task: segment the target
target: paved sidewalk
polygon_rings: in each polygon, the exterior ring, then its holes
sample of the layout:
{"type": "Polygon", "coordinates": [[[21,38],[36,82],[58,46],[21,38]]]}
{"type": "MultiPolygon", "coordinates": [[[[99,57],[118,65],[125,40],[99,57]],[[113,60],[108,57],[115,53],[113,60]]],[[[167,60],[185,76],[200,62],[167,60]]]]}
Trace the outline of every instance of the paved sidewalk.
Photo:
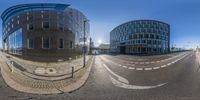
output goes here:
{"type": "MultiPolygon", "coordinates": [[[[89,75],[93,62],[94,57],[88,57],[88,61],[85,68],[79,68],[74,74],[73,79],[72,77],[60,79],[58,80],[46,80],[33,78],[24,74],[24,72],[14,67],[8,67],[10,66],[8,62],[5,57],[1,55],[0,61],[1,65],[1,72],[3,77],[5,81],[8,85],[16,90],[23,92],[39,94],[47,94],[60,93],[73,91],[81,87],[86,81],[89,75]]],[[[77,63],[75,60],[74,63],[77,63]]],[[[78,58],[77,62],[79,60],[78,58]]],[[[62,62],[61,64],[63,64],[62,62]]],[[[51,67],[53,67],[52,65],[51,67]]],[[[49,78],[51,78],[50,76],[49,78]]]]}
{"type": "MultiPolygon", "coordinates": [[[[75,71],[81,68],[82,68],[83,64],[83,57],[80,57],[76,59],[72,59],[71,61],[66,61],[50,62],[38,62],[32,61],[21,59],[11,55],[4,53],[2,54],[6,56],[10,58],[5,58],[11,61],[14,61],[15,62],[24,69],[28,72],[34,74],[43,75],[52,76],[50,75],[55,76],[57,76],[69,73],[71,73],[71,69],[73,65],[75,71]],[[47,73],[47,72],[49,68],[53,70],[55,72],[49,73],[51,72],[47,73]]],[[[86,62],[87,62],[90,56],[86,56],[86,62]]]]}

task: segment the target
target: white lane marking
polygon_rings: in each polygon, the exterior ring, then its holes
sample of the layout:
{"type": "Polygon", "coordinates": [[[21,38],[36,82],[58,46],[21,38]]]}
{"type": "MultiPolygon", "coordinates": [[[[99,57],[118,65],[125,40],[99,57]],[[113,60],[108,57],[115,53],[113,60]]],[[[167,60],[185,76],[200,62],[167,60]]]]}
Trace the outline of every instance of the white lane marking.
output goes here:
{"type": "Polygon", "coordinates": [[[118,80],[124,83],[129,84],[129,81],[126,79],[118,75],[112,71],[104,64],[102,65],[113,75],[118,78],[118,80]]]}
{"type": "Polygon", "coordinates": [[[134,67],[129,67],[128,69],[132,70],[136,69],[134,67]]]}
{"type": "Polygon", "coordinates": [[[129,67],[125,66],[121,66],[127,69],[129,67]]]}
{"type": "Polygon", "coordinates": [[[177,62],[173,61],[171,63],[173,64],[177,62]]]}
{"type": "Polygon", "coordinates": [[[156,62],[152,62],[150,63],[154,63],[156,62]]]}
{"type": "Polygon", "coordinates": [[[152,70],[152,68],[144,68],[144,70],[152,70]]]}
{"type": "Polygon", "coordinates": [[[132,85],[126,84],[122,82],[118,81],[115,79],[110,75],[109,75],[112,83],[117,87],[119,87],[127,89],[135,89],[139,90],[150,89],[160,87],[168,83],[168,82],[156,85],[152,86],[144,86],[132,85]]]}
{"type": "Polygon", "coordinates": [[[136,68],[136,70],[143,70],[143,68],[136,68]]]}
{"type": "Polygon", "coordinates": [[[167,67],[167,65],[162,65],[161,68],[167,67]]]}
{"type": "Polygon", "coordinates": [[[153,67],[153,69],[159,69],[161,67],[153,67]]]}
{"type": "Polygon", "coordinates": [[[169,63],[167,65],[169,66],[173,63],[169,63]]]}

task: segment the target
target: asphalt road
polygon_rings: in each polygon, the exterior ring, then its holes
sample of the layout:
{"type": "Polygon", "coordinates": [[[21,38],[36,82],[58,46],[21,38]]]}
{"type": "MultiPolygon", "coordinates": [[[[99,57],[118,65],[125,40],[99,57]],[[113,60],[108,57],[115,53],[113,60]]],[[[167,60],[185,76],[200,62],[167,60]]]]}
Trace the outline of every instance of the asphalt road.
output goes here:
{"type": "Polygon", "coordinates": [[[200,78],[199,65],[198,65],[195,52],[191,51],[192,52],[187,52],[179,54],[172,55],[173,58],[171,59],[160,61],[154,61],[154,63],[149,62],[149,63],[145,62],[139,63],[141,62],[133,62],[130,60],[126,60],[126,63],[123,59],[124,56],[120,59],[116,57],[108,55],[100,55],[96,56],[94,65],[93,66],[89,78],[83,87],[71,93],[67,93],[51,95],[36,95],[18,92],[10,88],[6,85],[0,76],[0,100],[27,100],[25,99],[34,100],[39,100],[37,99],[46,100],[106,100],[200,100],[200,78]]]}

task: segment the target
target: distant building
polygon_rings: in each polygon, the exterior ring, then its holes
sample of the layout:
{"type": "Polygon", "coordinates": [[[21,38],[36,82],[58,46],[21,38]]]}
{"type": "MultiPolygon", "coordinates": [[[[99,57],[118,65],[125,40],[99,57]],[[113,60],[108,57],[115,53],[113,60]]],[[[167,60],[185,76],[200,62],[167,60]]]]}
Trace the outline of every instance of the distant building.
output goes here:
{"type": "Polygon", "coordinates": [[[100,44],[98,48],[98,52],[101,54],[106,54],[110,53],[110,44],[100,44]]]}
{"type": "Polygon", "coordinates": [[[94,49],[94,41],[93,43],[92,38],[90,38],[90,46],[89,44],[90,48],[89,53],[92,54],[92,50],[94,49]]]}
{"type": "Polygon", "coordinates": [[[112,53],[131,54],[143,54],[147,55],[158,54],[169,53],[170,51],[170,25],[166,23],[160,21],[152,20],[136,20],[134,21],[130,21],[120,25],[113,29],[110,33],[110,48],[112,53]]]}
{"type": "Polygon", "coordinates": [[[13,6],[7,9],[3,12],[1,16],[3,23],[3,43],[3,49],[10,54],[26,59],[36,60],[43,61],[55,61],[58,59],[68,59],[69,57],[73,57],[77,55],[81,55],[83,51],[83,47],[84,33],[85,32],[86,41],[86,45],[89,50],[89,24],[84,14],[74,8],[70,8],[68,4],[43,3],[34,3],[32,4],[24,4],[13,6]]]}

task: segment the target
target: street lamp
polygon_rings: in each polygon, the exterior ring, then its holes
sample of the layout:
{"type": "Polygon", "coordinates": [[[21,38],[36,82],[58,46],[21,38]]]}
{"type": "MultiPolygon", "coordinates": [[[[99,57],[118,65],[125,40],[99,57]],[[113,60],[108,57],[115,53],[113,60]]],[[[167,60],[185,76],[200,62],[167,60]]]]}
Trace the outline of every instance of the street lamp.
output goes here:
{"type": "Polygon", "coordinates": [[[86,31],[85,33],[86,29],[85,31],[86,27],[86,24],[88,20],[86,20],[88,19],[84,20],[84,28],[83,26],[84,32],[84,39],[83,52],[83,67],[85,67],[86,60],[85,62],[86,57],[84,56],[86,56],[85,52],[86,52],[85,48],[86,50],[85,46],[85,42],[86,38],[85,35],[86,31]]]}

